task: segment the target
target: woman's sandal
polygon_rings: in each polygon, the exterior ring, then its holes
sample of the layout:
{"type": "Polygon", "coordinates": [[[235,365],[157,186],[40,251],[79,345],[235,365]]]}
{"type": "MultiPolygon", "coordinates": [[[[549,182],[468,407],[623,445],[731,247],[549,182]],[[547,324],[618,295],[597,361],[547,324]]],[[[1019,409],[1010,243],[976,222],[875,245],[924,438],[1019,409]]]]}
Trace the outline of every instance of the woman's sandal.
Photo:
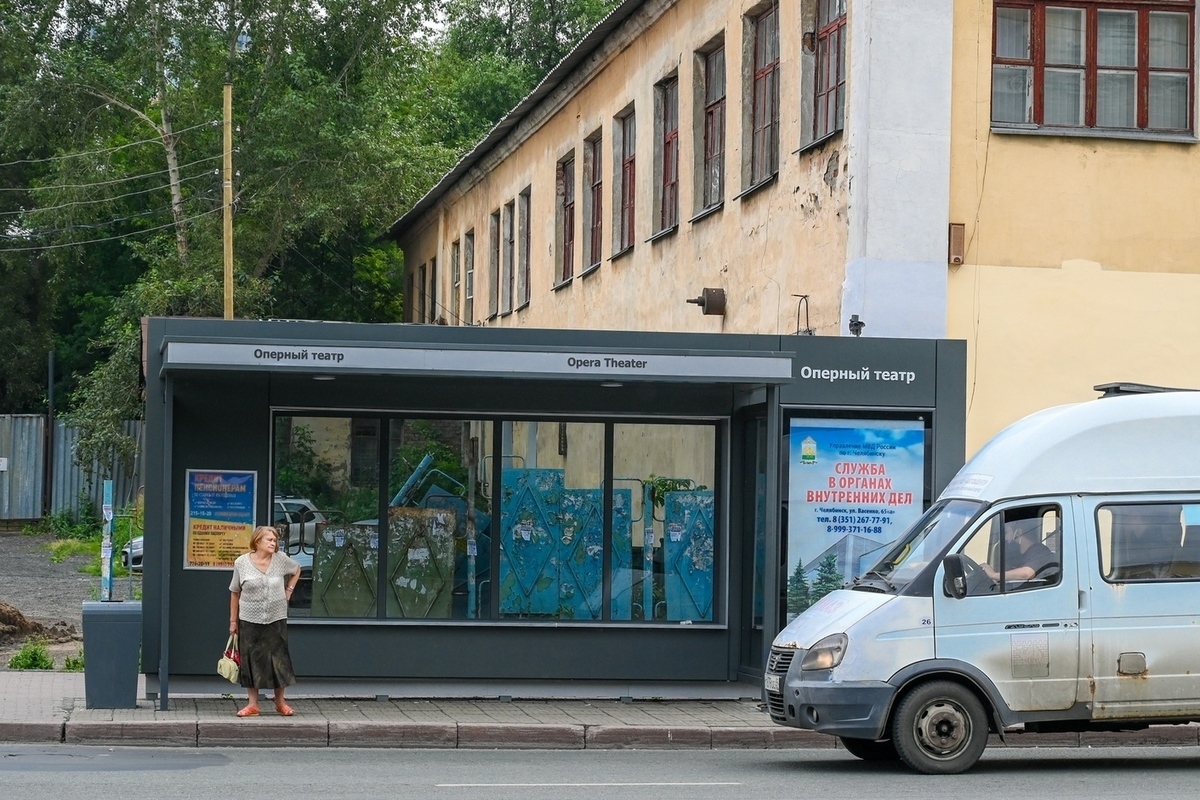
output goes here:
{"type": "Polygon", "coordinates": [[[283,716],[291,716],[294,714],[294,710],[290,706],[285,703],[276,703],[276,708],[279,714],[283,716]]]}
{"type": "Polygon", "coordinates": [[[245,718],[243,717],[259,716],[259,710],[257,706],[250,706],[248,705],[237,712],[235,716],[245,718]]]}

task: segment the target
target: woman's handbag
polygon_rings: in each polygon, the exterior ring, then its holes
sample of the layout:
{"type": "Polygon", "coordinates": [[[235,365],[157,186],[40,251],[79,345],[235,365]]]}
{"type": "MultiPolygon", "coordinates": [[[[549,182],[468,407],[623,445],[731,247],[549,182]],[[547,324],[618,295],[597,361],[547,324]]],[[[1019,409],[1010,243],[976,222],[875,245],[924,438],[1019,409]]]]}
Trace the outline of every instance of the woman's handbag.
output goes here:
{"type": "Polygon", "coordinates": [[[239,681],[240,661],[240,654],[238,648],[237,634],[231,634],[227,642],[225,650],[217,665],[217,673],[236,685],[239,681]]]}

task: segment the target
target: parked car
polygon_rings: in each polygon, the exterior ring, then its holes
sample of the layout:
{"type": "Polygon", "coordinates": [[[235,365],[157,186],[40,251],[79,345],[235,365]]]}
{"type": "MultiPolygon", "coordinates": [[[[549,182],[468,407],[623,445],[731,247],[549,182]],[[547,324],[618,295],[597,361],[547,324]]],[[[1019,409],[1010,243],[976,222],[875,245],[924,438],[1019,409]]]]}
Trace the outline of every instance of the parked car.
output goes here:
{"type": "Polygon", "coordinates": [[[279,530],[281,541],[291,547],[298,543],[311,552],[316,540],[317,526],[326,522],[326,518],[309,499],[278,496],[274,498],[272,524],[279,530]]]}
{"type": "MultiPolygon", "coordinates": [[[[326,518],[308,498],[276,497],[273,504],[273,524],[279,529],[282,547],[294,558],[304,564],[301,558],[306,556],[308,571],[311,575],[311,550],[315,542],[317,526],[325,522],[326,518]]],[[[143,536],[131,540],[121,551],[121,562],[126,569],[132,572],[141,572],[143,560],[143,536]]]]}

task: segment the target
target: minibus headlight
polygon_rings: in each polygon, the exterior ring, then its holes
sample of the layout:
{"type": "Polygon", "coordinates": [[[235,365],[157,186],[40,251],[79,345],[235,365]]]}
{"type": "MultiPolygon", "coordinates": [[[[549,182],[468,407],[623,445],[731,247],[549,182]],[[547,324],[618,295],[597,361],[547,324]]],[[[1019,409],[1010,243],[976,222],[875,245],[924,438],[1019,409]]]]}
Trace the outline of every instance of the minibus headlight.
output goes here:
{"type": "Polygon", "coordinates": [[[812,646],[807,652],[801,663],[801,670],[826,670],[835,668],[841,663],[848,645],[848,637],[843,632],[825,637],[812,646]]]}

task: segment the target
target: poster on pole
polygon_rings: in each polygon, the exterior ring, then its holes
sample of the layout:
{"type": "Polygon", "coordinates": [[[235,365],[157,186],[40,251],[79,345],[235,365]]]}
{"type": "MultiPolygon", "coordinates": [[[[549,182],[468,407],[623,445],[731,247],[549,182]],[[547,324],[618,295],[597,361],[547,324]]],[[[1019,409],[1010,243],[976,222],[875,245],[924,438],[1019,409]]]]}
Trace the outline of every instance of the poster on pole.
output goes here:
{"type": "Polygon", "coordinates": [[[187,476],[186,518],[184,549],[184,569],[229,569],[237,556],[247,552],[256,519],[256,471],[188,469],[187,476]]]}
{"type": "Polygon", "coordinates": [[[789,583],[828,590],[830,584],[850,581],[862,574],[923,512],[925,472],[925,427],[921,420],[791,419],[789,449],[788,567],[789,583]]]}

